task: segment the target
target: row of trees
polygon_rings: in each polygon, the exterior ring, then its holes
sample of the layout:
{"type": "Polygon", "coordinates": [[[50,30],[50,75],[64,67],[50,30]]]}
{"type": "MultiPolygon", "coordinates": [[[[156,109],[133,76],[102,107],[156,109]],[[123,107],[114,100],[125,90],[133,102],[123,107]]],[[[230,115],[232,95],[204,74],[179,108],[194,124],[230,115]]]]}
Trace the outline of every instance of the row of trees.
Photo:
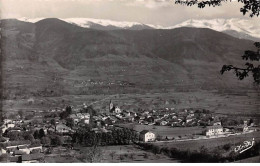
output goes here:
{"type": "Polygon", "coordinates": [[[137,133],[132,130],[123,128],[124,129],[113,129],[112,132],[108,132],[96,133],[92,131],[84,129],[85,128],[80,128],[77,132],[73,134],[72,138],[72,142],[78,144],[86,146],[92,146],[96,145],[100,146],[111,145],[125,145],[129,144],[138,140],[138,136],[137,133]]]}

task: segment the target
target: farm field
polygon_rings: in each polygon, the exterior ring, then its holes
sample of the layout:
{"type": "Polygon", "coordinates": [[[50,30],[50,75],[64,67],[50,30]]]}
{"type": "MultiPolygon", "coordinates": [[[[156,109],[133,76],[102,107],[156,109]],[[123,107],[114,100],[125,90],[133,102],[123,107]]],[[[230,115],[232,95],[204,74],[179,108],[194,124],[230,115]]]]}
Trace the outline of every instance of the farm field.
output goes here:
{"type": "Polygon", "coordinates": [[[60,147],[62,146],[53,148],[52,154],[46,155],[45,153],[44,162],[47,163],[75,163],[82,162],[76,158],[77,157],[74,157],[78,155],[76,151],[74,150],[70,150],[64,147],[60,147]]]}
{"type": "MultiPolygon", "coordinates": [[[[134,163],[175,163],[180,161],[168,157],[162,154],[158,154],[154,155],[153,153],[145,151],[141,149],[134,145],[121,145],[119,146],[105,146],[99,147],[102,155],[101,156],[96,158],[97,162],[106,163],[117,163],[121,162],[134,163]]],[[[86,159],[87,157],[88,151],[88,147],[76,147],[75,150],[67,149],[63,147],[55,147],[52,152],[52,154],[46,155],[45,154],[44,162],[49,163],[73,163],[90,162],[86,159]]]]}
{"type": "Polygon", "coordinates": [[[201,148],[203,146],[207,148],[208,149],[213,149],[219,146],[221,146],[226,144],[230,144],[234,146],[238,145],[243,144],[244,141],[252,141],[252,140],[254,137],[255,141],[259,141],[260,139],[260,132],[258,131],[259,132],[254,132],[252,133],[239,135],[227,137],[219,138],[208,139],[191,141],[171,142],[157,142],[153,143],[161,147],[175,148],[185,150],[189,149],[190,150],[197,150],[201,148]]]}
{"type": "Polygon", "coordinates": [[[120,162],[135,163],[175,163],[179,161],[177,160],[175,160],[168,157],[162,154],[160,154],[154,155],[153,153],[141,150],[137,146],[133,145],[125,145],[123,146],[109,146],[101,147],[103,156],[101,162],[106,163],[110,162],[109,163],[113,162],[116,163],[120,162]],[[113,153],[114,153],[114,155],[113,160],[110,154],[113,153]]]}
{"type": "Polygon", "coordinates": [[[129,123],[131,124],[122,124],[118,125],[118,126],[130,128],[133,127],[133,129],[140,132],[140,131],[145,130],[149,130],[154,132],[158,135],[162,136],[164,139],[167,135],[168,138],[176,137],[175,138],[179,136],[187,136],[195,134],[197,135],[202,134],[202,131],[206,129],[201,126],[195,127],[177,127],[163,126],[145,125],[133,124],[129,123]]]}
{"type": "Polygon", "coordinates": [[[255,91],[236,92],[239,94],[226,93],[222,93],[217,91],[212,91],[182,92],[177,92],[173,90],[169,90],[168,92],[158,93],[132,94],[99,95],[66,95],[58,97],[34,97],[21,99],[9,100],[3,100],[3,111],[7,113],[10,112],[14,112],[20,110],[28,111],[37,110],[47,110],[57,108],[63,108],[67,105],[80,106],[84,103],[88,105],[92,105],[97,111],[101,112],[108,111],[108,105],[110,100],[115,104],[127,110],[133,110],[137,111],[139,109],[137,108],[146,109],[175,108],[175,109],[190,108],[202,108],[207,109],[214,112],[218,114],[230,115],[235,116],[260,117],[259,107],[260,107],[259,93],[255,91]],[[93,104],[93,102],[97,102],[93,104]]]}

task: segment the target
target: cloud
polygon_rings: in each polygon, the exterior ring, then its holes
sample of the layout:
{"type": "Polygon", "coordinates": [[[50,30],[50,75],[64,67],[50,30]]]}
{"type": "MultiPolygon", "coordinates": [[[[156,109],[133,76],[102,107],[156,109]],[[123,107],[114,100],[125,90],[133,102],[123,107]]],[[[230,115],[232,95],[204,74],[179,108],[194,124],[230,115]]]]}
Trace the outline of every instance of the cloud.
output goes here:
{"type": "Polygon", "coordinates": [[[131,0],[127,2],[126,1],[126,6],[142,7],[144,7],[150,9],[156,9],[160,8],[169,7],[174,5],[174,1],[172,0],[131,0]]]}
{"type": "MultiPolygon", "coordinates": [[[[85,18],[108,19],[118,21],[129,21],[166,26],[172,26],[183,21],[190,19],[201,19],[224,18],[238,18],[244,17],[248,18],[248,16],[243,16],[240,11],[241,3],[236,2],[232,2],[223,3],[223,5],[218,7],[208,7],[200,10],[197,6],[188,7],[183,5],[176,5],[173,0],[0,0],[1,8],[0,6],[1,14],[1,18],[18,18],[22,17],[33,18],[45,18],[49,17],[64,18],[77,18],[81,17],[85,18]]],[[[252,19],[260,20],[260,17],[252,19]]]]}

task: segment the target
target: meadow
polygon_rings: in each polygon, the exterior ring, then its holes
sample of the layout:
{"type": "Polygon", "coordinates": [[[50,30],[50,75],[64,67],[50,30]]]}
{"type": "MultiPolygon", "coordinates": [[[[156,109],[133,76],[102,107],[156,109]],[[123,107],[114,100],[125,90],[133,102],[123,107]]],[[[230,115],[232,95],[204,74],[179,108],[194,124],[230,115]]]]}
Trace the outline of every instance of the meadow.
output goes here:
{"type": "Polygon", "coordinates": [[[188,136],[194,135],[198,135],[202,134],[202,132],[206,129],[200,126],[194,127],[180,127],[162,126],[145,125],[133,124],[121,124],[117,126],[130,128],[140,132],[140,131],[145,130],[153,131],[155,133],[163,138],[164,138],[167,136],[169,139],[175,137],[173,138],[178,139],[179,136],[183,137],[188,136]]]}
{"type": "Polygon", "coordinates": [[[132,94],[99,95],[66,95],[59,97],[43,97],[29,98],[10,100],[3,100],[3,108],[4,112],[14,112],[20,110],[26,111],[37,110],[46,110],[58,108],[63,108],[67,105],[72,105],[75,107],[82,107],[83,103],[86,103],[87,105],[91,105],[99,112],[104,112],[108,111],[108,107],[110,100],[116,105],[124,109],[129,110],[133,110],[138,111],[138,109],[148,109],[173,108],[177,109],[190,108],[202,108],[210,110],[217,114],[226,115],[238,116],[245,117],[252,117],[259,118],[260,114],[259,110],[260,106],[259,93],[253,90],[251,91],[246,91],[238,92],[235,94],[226,92],[212,91],[199,91],[195,92],[191,91],[185,92],[177,92],[173,90],[169,90],[168,92],[158,93],[132,94]]]}
{"type": "Polygon", "coordinates": [[[252,141],[253,137],[255,141],[260,141],[260,131],[256,132],[245,134],[233,136],[219,138],[207,139],[202,140],[186,141],[167,142],[155,142],[154,144],[159,146],[159,147],[178,148],[176,149],[187,150],[198,150],[203,146],[208,149],[211,150],[212,150],[215,148],[222,146],[226,144],[230,144],[232,146],[243,145],[243,142],[246,141],[252,141]]]}

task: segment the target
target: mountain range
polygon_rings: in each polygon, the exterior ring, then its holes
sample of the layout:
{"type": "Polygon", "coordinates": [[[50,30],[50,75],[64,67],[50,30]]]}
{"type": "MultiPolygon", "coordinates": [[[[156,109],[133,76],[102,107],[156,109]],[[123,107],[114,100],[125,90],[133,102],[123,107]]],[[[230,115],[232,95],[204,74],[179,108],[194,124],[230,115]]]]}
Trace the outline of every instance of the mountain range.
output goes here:
{"type": "MultiPolygon", "coordinates": [[[[119,21],[107,20],[103,19],[83,18],[66,18],[64,19],[59,19],[64,21],[84,28],[88,28],[100,30],[109,30],[126,29],[131,30],[154,29],[172,29],[180,27],[186,27],[207,28],[212,29],[216,31],[223,32],[232,36],[243,39],[247,39],[255,41],[260,41],[260,25],[259,23],[249,19],[242,19],[238,18],[226,19],[191,19],[178,24],[173,26],[164,26],[148,24],[144,24],[136,22],[119,21]]],[[[34,23],[45,18],[27,19],[29,18],[19,18],[20,21],[22,21],[34,23]]]]}
{"type": "Polygon", "coordinates": [[[254,50],[253,41],[236,38],[221,32],[206,28],[200,28],[184,27],[172,29],[148,29],[136,30],[122,29],[105,31],[88,28],[84,28],[55,18],[48,18],[33,23],[21,21],[14,19],[2,20],[2,36],[1,43],[3,59],[2,64],[2,74],[5,99],[26,98],[41,96],[81,95],[98,94],[149,93],[157,92],[178,91],[215,90],[220,91],[247,87],[251,87],[252,80],[250,78],[240,82],[231,72],[221,76],[219,72],[223,64],[233,64],[241,66],[245,63],[241,58],[245,50],[254,50]]]}

